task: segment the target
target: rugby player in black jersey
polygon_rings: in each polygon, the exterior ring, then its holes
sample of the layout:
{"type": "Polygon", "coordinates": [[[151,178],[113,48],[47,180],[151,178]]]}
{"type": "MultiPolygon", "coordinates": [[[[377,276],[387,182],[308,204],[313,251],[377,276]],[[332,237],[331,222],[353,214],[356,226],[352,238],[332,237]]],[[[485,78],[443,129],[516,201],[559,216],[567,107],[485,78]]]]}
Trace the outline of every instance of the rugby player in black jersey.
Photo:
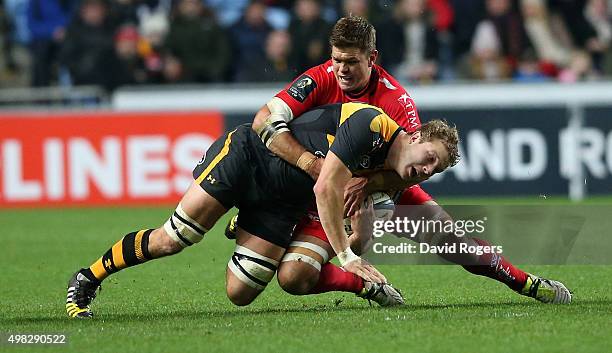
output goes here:
{"type": "Polygon", "coordinates": [[[298,141],[311,153],[325,158],[317,183],[304,172],[269,152],[261,137],[252,130],[249,124],[242,125],[218,139],[210,148],[194,170],[194,181],[182,198],[175,211],[161,227],[128,233],[89,267],[78,270],[69,281],[66,308],[69,317],[87,318],[93,316],[90,305],[101,282],[110,275],[122,269],[143,263],[149,260],[175,254],[203,239],[205,233],[233,206],[240,209],[235,251],[229,261],[226,273],[226,291],[229,298],[235,305],[248,305],[261,293],[272,278],[290,242],[293,228],[305,214],[314,197],[324,229],[343,268],[373,283],[385,283],[386,279],[380,272],[352,252],[343,226],[344,187],[353,175],[379,170],[393,170],[405,183],[418,183],[455,164],[458,159],[458,135],[456,129],[439,120],[432,120],[411,134],[405,131],[379,108],[361,103],[346,103],[325,106],[308,112],[291,124],[291,129],[298,141]]]}

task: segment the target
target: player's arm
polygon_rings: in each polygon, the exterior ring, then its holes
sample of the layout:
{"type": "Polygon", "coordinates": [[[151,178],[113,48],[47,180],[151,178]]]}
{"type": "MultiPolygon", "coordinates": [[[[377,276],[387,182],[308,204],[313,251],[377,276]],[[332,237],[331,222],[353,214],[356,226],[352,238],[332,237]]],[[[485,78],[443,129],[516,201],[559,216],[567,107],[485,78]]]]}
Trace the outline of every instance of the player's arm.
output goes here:
{"type": "Polygon", "coordinates": [[[294,138],[289,129],[287,123],[293,119],[293,114],[289,106],[277,97],[275,97],[259,110],[256,115],[252,125],[253,130],[258,134],[268,149],[282,159],[299,168],[306,172],[316,181],[322,165],[322,161],[308,151],[294,138]]]}
{"type": "Polygon", "coordinates": [[[343,226],[343,193],[344,187],[351,177],[352,173],[348,168],[331,150],[327,155],[321,171],[320,177],[314,187],[318,212],[323,227],[332,247],[337,255],[340,262],[344,269],[360,276],[366,280],[379,283],[386,283],[386,278],[372,266],[364,261],[351,250],[348,239],[343,226]]]}
{"type": "Polygon", "coordinates": [[[375,216],[373,206],[373,201],[371,197],[367,197],[362,207],[358,208],[356,212],[350,217],[353,234],[349,238],[349,242],[352,250],[359,256],[363,255],[371,243],[373,234],[373,225],[375,216]]]}
{"type": "Polygon", "coordinates": [[[326,97],[330,86],[335,85],[330,80],[330,76],[322,65],[308,70],[297,78],[268,102],[256,115],[252,126],[268,148],[279,157],[309,174],[313,179],[317,180],[323,161],[304,148],[294,137],[291,133],[288,124],[292,119],[308,110],[324,103],[321,97],[326,97]]]}
{"type": "Polygon", "coordinates": [[[345,216],[352,216],[364,201],[367,196],[374,192],[379,191],[387,192],[391,190],[401,190],[416,184],[423,180],[418,179],[407,181],[402,179],[395,171],[389,170],[382,170],[363,176],[352,178],[347,184],[344,191],[344,208],[345,216]]]}

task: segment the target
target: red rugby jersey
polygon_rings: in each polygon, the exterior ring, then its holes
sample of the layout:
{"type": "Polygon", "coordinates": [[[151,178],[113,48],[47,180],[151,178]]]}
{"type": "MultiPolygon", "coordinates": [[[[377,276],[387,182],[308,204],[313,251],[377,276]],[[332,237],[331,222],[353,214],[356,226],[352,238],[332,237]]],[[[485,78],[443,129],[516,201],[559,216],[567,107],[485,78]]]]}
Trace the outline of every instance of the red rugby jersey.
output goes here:
{"type": "Polygon", "coordinates": [[[388,73],[378,65],[374,65],[369,83],[364,89],[356,93],[344,93],[338,84],[332,69],[332,61],[328,60],[324,64],[311,68],[301,75],[275,96],[283,100],[291,109],[295,118],[306,111],[322,105],[336,103],[359,102],[379,107],[407,131],[411,132],[420,127],[421,123],[414,101],[402,86],[388,73]]]}

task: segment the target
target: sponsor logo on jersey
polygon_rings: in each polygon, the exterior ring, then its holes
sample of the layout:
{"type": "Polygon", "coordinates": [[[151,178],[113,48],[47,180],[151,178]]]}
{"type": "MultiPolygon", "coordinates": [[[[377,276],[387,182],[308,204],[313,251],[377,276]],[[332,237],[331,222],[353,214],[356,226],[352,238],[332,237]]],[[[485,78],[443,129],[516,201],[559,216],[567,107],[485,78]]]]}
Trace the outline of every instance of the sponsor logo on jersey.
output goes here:
{"type": "Polygon", "coordinates": [[[326,156],[327,155],[323,152],[319,150],[318,150],[316,151],[315,151],[314,155],[319,158],[325,158],[326,156]]]}
{"type": "Polygon", "coordinates": [[[305,101],[308,96],[317,86],[316,82],[310,77],[304,74],[294,81],[292,85],[287,89],[287,93],[292,97],[301,103],[305,101]]]}
{"type": "Polygon", "coordinates": [[[398,102],[402,105],[408,117],[410,128],[416,128],[418,127],[417,118],[416,107],[415,107],[411,98],[407,93],[403,93],[398,99],[398,102]]]}
{"type": "Polygon", "coordinates": [[[372,143],[373,151],[382,147],[383,143],[383,140],[378,133],[378,137],[373,140],[373,145],[372,143]]]}
{"type": "Polygon", "coordinates": [[[360,166],[365,169],[366,169],[370,168],[371,162],[370,156],[369,155],[365,155],[361,157],[361,159],[360,166]]]}

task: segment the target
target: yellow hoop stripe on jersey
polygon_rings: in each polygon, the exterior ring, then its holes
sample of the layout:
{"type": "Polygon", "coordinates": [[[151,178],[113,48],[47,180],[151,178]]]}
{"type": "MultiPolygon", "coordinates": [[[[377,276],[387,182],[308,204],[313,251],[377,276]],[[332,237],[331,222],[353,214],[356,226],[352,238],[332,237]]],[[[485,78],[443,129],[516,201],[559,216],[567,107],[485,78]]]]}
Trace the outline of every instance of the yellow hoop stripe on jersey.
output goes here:
{"type": "Polygon", "coordinates": [[[328,143],[328,146],[331,146],[333,143],[335,139],[335,136],[330,134],[326,134],[328,143]]]}
{"type": "Polygon", "coordinates": [[[229,146],[231,142],[231,138],[233,134],[236,130],[232,130],[228,135],[226,139],[223,147],[221,150],[208,166],[205,169],[196,180],[196,184],[200,184],[208,175],[215,166],[228,154],[229,150],[229,146]]]}
{"type": "Polygon", "coordinates": [[[383,138],[386,142],[389,142],[397,130],[400,129],[399,125],[393,120],[383,113],[372,120],[370,124],[370,130],[373,132],[379,133],[383,138]]]}
{"type": "Polygon", "coordinates": [[[382,114],[384,114],[383,110],[377,107],[370,105],[362,103],[343,103],[341,109],[341,113],[339,125],[340,126],[356,112],[363,109],[374,109],[378,111],[382,114]]]}

